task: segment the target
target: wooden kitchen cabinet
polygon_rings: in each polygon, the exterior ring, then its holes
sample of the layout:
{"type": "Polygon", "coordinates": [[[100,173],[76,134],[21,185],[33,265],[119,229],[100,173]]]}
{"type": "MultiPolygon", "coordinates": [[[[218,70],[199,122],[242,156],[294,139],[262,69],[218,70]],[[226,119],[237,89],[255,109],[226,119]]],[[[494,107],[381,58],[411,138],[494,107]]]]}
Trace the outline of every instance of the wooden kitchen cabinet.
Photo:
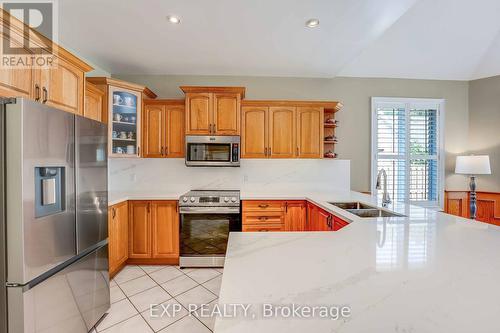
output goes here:
{"type": "Polygon", "coordinates": [[[268,149],[268,117],[269,107],[257,107],[249,106],[247,107],[242,107],[242,122],[241,145],[241,158],[266,158],[268,149]]]}
{"type": "Polygon", "coordinates": [[[92,119],[97,121],[104,122],[103,117],[103,113],[105,100],[103,91],[93,84],[88,81],[85,85],[85,94],[84,101],[85,99],[84,108],[84,117],[92,119]]]}
{"type": "Polygon", "coordinates": [[[151,201],[129,201],[129,258],[135,259],[136,258],[151,258],[151,221],[150,217],[151,205],[151,201]]]}
{"type": "MultiPolygon", "coordinates": [[[[29,29],[30,38],[29,42],[31,46],[46,48],[50,44],[53,52],[44,56],[47,66],[38,68],[30,66],[7,69],[3,67],[0,71],[0,97],[22,97],[29,98],[41,103],[72,113],[84,115],[84,73],[93,70],[91,66],[61,47],[11,16],[5,11],[1,10],[0,20],[2,41],[14,46],[22,48],[24,35],[29,29]],[[4,34],[8,31],[9,35],[4,34]]],[[[24,55],[16,55],[22,58],[24,55]]],[[[27,56],[30,56],[29,50],[27,56]]],[[[33,55],[36,57],[41,55],[33,55]]]]}
{"type": "Polygon", "coordinates": [[[41,102],[50,106],[79,115],[83,115],[84,103],[84,71],[63,58],[59,57],[57,61],[57,65],[53,68],[45,69],[41,69],[37,71],[37,78],[41,91],[41,102]]]}
{"type": "Polygon", "coordinates": [[[305,201],[287,201],[285,204],[285,216],[284,221],[285,227],[285,231],[307,231],[307,206],[305,201]]]}
{"type": "Polygon", "coordinates": [[[214,130],[216,135],[240,135],[240,111],[241,95],[238,93],[215,93],[212,95],[213,101],[213,118],[214,130]]]}
{"type": "Polygon", "coordinates": [[[296,156],[296,107],[269,107],[269,128],[268,132],[269,148],[268,155],[272,158],[292,158],[296,156]]]}
{"type": "Polygon", "coordinates": [[[178,262],[179,252],[179,224],[178,205],[177,201],[159,200],[161,201],[130,201],[130,221],[129,262],[136,264],[152,264],[157,263],[170,264],[174,264],[178,262]]]}
{"type": "Polygon", "coordinates": [[[179,256],[179,231],[178,210],[177,201],[153,201],[152,204],[151,218],[152,230],[152,258],[170,258],[179,256]]]}
{"type": "Polygon", "coordinates": [[[241,100],[244,96],[245,89],[241,87],[204,87],[182,86],[181,89],[186,93],[185,106],[186,111],[185,129],[186,135],[240,135],[240,122],[241,100]]]}
{"type": "Polygon", "coordinates": [[[306,209],[306,201],[294,201],[265,200],[244,200],[242,208],[242,231],[306,231],[307,220],[306,209]]]}
{"type": "Polygon", "coordinates": [[[324,150],[324,114],[327,110],[331,113],[334,108],[338,109],[340,104],[336,102],[296,101],[243,101],[242,105],[241,158],[323,158],[324,150]]]}
{"type": "Polygon", "coordinates": [[[142,116],[143,104],[148,101],[157,97],[151,90],[144,86],[112,78],[104,77],[88,77],[86,80],[99,88],[105,95],[105,100],[103,114],[103,121],[109,123],[108,146],[108,156],[112,158],[136,158],[142,156],[142,116]]]}
{"type": "Polygon", "coordinates": [[[324,210],[319,208],[318,211],[318,225],[317,223],[318,230],[314,230],[317,231],[333,231],[333,215],[324,210]]]}
{"type": "Polygon", "coordinates": [[[185,113],[183,100],[154,100],[144,103],[143,120],[143,152],[142,156],[148,158],[177,157],[184,157],[184,123],[185,113]]]}
{"type": "Polygon", "coordinates": [[[112,278],[125,264],[128,258],[128,205],[127,201],[112,206],[109,208],[108,217],[109,251],[109,273],[112,278]]]}
{"type": "Polygon", "coordinates": [[[323,108],[319,107],[298,107],[296,112],[296,145],[297,143],[296,152],[296,157],[301,158],[321,158],[323,155],[323,139],[322,135],[323,121],[323,108]]]}

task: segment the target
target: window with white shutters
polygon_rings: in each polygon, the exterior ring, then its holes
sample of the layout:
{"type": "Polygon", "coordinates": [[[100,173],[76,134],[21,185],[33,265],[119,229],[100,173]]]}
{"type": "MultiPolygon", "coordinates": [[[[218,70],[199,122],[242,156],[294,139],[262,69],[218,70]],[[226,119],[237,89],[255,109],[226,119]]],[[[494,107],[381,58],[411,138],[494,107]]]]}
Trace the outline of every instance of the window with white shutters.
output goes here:
{"type": "Polygon", "coordinates": [[[439,99],[376,98],[372,98],[372,192],[381,195],[381,190],[375,190],[376,179],[378,172],[384,168],[388,176],[388,190],[392,200],[428,206],[441,206],[444,168],[440,157],[442,146],[442,130],[439,125],[442,118],[444,101],[439,99]]]}

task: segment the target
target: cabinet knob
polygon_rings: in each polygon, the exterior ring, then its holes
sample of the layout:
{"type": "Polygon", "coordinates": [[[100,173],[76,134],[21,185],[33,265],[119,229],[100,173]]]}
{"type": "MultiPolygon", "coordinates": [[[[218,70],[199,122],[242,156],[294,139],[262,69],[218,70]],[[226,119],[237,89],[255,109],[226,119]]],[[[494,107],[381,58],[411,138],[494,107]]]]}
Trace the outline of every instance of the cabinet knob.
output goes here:
{"type": "Polygon", "coordinates": [[[267,204],[261,204],[257,207],[261,208],[265,209],[266,208],[270,206],[267,204]]]}
{"type": "Polygon", "coordinates": [[[264,150],[265,156],[269,155],[268,154],[268,150],[266,146],[264,150]]]}
{"type": "Polygon", "coordinates": [[[162,145],[161,150],[161,156],[165,155],[164,154],[164,149],[162,145]]]}

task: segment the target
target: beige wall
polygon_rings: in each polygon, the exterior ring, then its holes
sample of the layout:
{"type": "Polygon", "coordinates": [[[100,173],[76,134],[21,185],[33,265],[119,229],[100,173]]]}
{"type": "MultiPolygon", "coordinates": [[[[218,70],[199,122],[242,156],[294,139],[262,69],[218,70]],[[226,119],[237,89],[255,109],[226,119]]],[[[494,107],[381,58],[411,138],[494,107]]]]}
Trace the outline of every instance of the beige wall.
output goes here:
{"type": "Polygon", "coordinates": [[[470,81],[469,86],[469,114],[470,124],[468,152],[476,154],[485,154],[490,155],[490,161],[492,169],[492,175],[478,176],[478,189],[486,191],[500,192],[500,76],[496,76],[488,78],[470,81]]]}
{"type": "Polygon", "coordinates": [[[246,99],[290,99],[335,100],[341,101],[344,105],[344,109],[336,115],[340,122],[337,134],[339,142],[336,151],[341,159],[351,159],[351,182],[353,190],[366,191],[370,190],[370,97],[418,97],[441,98],[446,99],[445,132],[445,141],[447,173],[447,188],[461,188],[465,185],[463,177],[453,176],[454,154],[459,153],[467,143],[468,123],[468,83],[464,81],[449,81],[427,80],[349,78],[320,79],[296,78],[250,77],[206,76],[131,75],[112,75],[116,77],[129,81],[146,85],[162,98],[183,98],[183,93],[178,87],[182,85],[225,85],[246,86],[246,99]]]}

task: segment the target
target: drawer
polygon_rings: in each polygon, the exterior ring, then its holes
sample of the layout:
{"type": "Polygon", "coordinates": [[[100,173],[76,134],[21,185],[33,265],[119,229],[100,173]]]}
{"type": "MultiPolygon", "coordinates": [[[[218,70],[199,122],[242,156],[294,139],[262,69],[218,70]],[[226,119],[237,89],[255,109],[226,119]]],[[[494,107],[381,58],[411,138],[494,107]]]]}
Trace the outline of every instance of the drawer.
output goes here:
{"type": "Polygon", "coordinates": [[[244,200],[243,202],[243,206],[242,210],[244,213],[247,212],[255,212],[255,211],[259,212],[276,211],[280,211],[280,212],[284,210],[284,202],[282,201],[270,201],[244,200]]]}
{"type": "Polygon", "coordinates": [[[282,212],[265,212],[261,213],[257,212],[246,212],[248,213],[243,213],[242,218],[243,216],[242,223],[243,225],[250,224],[283,224],[283,216],[282,212]]]}
{"type": "Polygon", "coordinates": [[[284,231],[284,225],[282,224],[268,224],[264,225],[243,225],[242,230],[244,232],[273,232],[284,231]]]}

